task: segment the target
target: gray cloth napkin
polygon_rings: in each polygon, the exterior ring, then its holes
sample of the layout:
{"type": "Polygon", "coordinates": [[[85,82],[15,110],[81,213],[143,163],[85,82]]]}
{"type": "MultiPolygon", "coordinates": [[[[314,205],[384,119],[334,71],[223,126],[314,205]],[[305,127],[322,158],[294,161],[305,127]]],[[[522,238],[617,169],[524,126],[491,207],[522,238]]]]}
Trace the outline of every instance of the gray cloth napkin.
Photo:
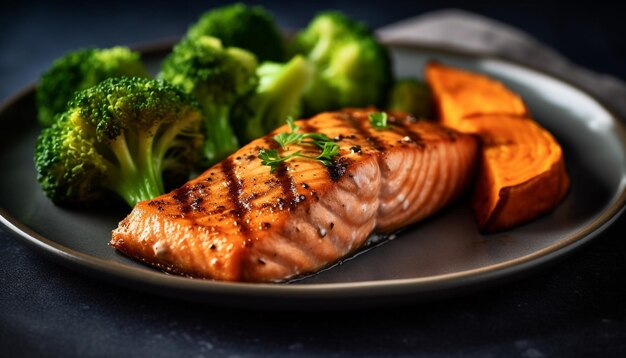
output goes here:
{"type": "Polygon", "coordinates": [[[399,41],[418,44],[439,45],[458,48],[467,51],[493,55],[525,64],[562,78],[566,78],[598,98],[626,119],[626,83],[612,76],[594,72],[572,63],[555,51],[524,32],[503,23],[466,11],[454,9],[448,9],[429,13],[402,21],[379,29],[376,34],[384,41],[399,41]]]}

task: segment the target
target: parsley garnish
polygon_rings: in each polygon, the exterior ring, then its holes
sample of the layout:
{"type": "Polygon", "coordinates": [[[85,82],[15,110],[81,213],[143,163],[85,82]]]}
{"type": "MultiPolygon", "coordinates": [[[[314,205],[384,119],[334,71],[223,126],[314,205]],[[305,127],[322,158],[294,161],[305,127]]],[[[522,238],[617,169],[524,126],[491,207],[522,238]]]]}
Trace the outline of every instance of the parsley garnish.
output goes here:
{"type": "Polygon", "coordinates": [[[305,144],[317,146],[323,151],[317,156],[310,156],[304,155],[297,151],[285,156],[281,156],[276,149],[259,149],[259,157],[264,165],[270,166],[272,174],[277,169],[280,164],[294,157],[301,157],[320,161],[324,165],[328,166],[332,165],[332,158],[339,154],[339,145],[324,134],[318,133],[298,133],[300,127],[295,124],[293,118],[288,118],[287,122],[290,131],[281,133],[274,136],[274,140],[284,149],[291,144],[305,144]]]}
{"type": "Polygon", "coordinates": [[[371,126],[374,128],[379,130],[386,129],[389,127],[388,123],[388,116],[386,112],[374,112],[369,114],[369,118],[371,126]]]}
{"type": "Polygon", "coordinates": [[[287,121],[288,127],[289,125],[290,132],[284,132],[274,136],[274,138],[280,145],[284,149],[290,144],[296,143],[297,144],[310,144],[315,145],[323,149],[326,142],[330,142],[334,143],[329,137],[324,134],[318,133],[298,133],[300,126],[295,125],[293,118],[288,118],[287,121]]]}

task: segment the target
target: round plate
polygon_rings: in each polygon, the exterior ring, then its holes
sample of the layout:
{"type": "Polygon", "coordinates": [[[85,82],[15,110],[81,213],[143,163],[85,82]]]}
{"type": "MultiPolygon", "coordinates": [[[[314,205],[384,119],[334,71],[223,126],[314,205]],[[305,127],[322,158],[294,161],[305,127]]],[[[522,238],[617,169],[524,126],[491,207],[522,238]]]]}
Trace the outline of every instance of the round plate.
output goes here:
{"type": "MultiPolygon", "coordinates": [[[[349,308],[428,300],[465,292],[516,277],[542,267],[589,240],[609,225],[622,210],[626,201],[626,131],[622,122],[594,98],[566,82],[521,65],[490,57],[465,54],[444,49],[390,45],[398,77],[422,77],[423,63],[432,60],[488,74],[501,80],[524,98],[534,118],[555,135],[563,147],[572,185],[566,200],[552,213],[513,230],[490,235],[481,235],[478,231],[467,198],[462,198],[432,218],[408,228],[383,244],[361,253],[313,276],[287,284],[230,283],[186,278],[165,274],[122,256],[108,246],[112,229],[130,210],[126,206],[86,210],[70,210],[54,206],[44,195],[37,182],[33,162],[34,141],[39,133],[32,87],[18,94],[0,108],[0,220],[19,238],[56,261],[94,277],[133,288],[184,299],[242,307],[308,309],[349,308]]],[[[145,60],[155,72],[172,43],[143,50],[145,60]]]]}

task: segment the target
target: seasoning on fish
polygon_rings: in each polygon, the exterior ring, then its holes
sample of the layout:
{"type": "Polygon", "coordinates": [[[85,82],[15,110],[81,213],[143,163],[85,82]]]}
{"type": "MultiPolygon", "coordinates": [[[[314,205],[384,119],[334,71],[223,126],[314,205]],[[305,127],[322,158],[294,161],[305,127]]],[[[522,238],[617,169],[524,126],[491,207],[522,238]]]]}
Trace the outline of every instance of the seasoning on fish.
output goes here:
{"type": "Polygon", "coordinates": [[[338,112],[323,113],[308,120],[294,121],[301,133],[319,133],[333,139],[340,148],[329,164],[309,158],[320,155],[320,148],[311,144],[292,143],[283,148],[272,137],[277,134],[288,132],[294,127],[284,126],[266,136],[253,141],[180,188],[152,200],[140,202],[115,230],[110,244],[124,254],[169,272],[193,277],[232,281],[261,282],[280,282],[327,267],[361,248],[371,233],[390,233],[428,217],[456,198],[471,181],[476,161],[478,144],[476,137],[448,129],[434,123],[395,113],[389,113],[387,129],[372,128],[369,115],[376,111],[367,109],[351,109],[338,112]],[[281,156],[288,156],[297,151],[306,157],[295,156],[283,161],[273,171],[257,157],[262,150],[276,150],[281,156]]]}

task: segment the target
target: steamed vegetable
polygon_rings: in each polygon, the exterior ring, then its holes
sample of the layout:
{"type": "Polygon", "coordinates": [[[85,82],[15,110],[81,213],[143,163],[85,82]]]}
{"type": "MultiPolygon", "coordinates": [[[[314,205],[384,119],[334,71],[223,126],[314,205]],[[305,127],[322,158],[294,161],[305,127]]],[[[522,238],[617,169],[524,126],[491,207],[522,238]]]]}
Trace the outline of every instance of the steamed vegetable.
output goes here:
{"type": "Polygon", "coordinates": [[[301,54],[314,64],[315,68],[313,83],[304,95],[303,103],[305,114],[310,115],[324,111],[350,107],[360,107],[371,106],[384,107],[389,88],[393,80],[391,63],[388,52],[377,40],[372,32],[363,24],[354,20],[339,12],[323,12],[316,16],[306,28],[297,34],[292,45],[292,53],[301,54]]]}
{"type": "Polygon", "coordinates": [[[159,77],[181,88],[186,92],[195,96],[203,108],[204,118],[205,143],[204,148],[205,167],[222,159],[239,148],[238,141],[231,126],[231,111],[236,101],[255,88],[258,80],[255,72],[257,64],[256,58],[248,51],[234,47],[225,48],[219,39],[213,37],[204,36],[186,39],[177,44],[170,55],[164,60],[159,77]]]}
{"type": "Polygon", "coordinates": [[[262,136],[282,125],[287,118],[292,117],[296,118],[300,116],[302,96],[310,84],[313,73],[312,65],[298,54],[286,63],[265,62],[258,67],[256,71],[259,81],[254,91],[237,103],[234,116],[234,127],[241,143],[245,143],[262,136]]]}
{"type": "Polygon", "coordinates": [[[389,55],[366,26],[338,12],[325,12],[316,17],[293,41],[291,55],[287,57],[283,38],[273,18],[261,7],[236,4],[214,9],[204,13],[164,60],[156,80],[146,79],[149,75],[138,54],[124,47],[77,50],[56,61],[42,77],[36,92],[41,127],[47,127],[38,138],[35,157],[39,180],[46,193],[58,204],[87,204],[115,192],[130,205],[160,194],[171,185],[185,181],[194,168],[212,165],[238,149],[240,144],[264,135],[282,124],[287,118],[308,116],[323,111],[347,107],[384,106],[392,80],[389,55]]]}
{"type": "Polygon", "coordinates": [[[95,86],[77,93],[55,124],[42,131],[36,142],[35,161],[39,182],[47,195],[57,204],[74,205],[85,205],[98,200],[110,198],[110,192],[116,193],[132,207],[139,201],[150,199],[164,193],[167,185],[176,186],[187,180],[200,153],[203,137],[201,132],[202,114],[198,104],[192,97],[173,86],[160,80],[121,77],[106,80],[95,86]],[[164,177],[177,182],[164,182],[164,177]]]}
{"type": "Polygon", "coordinates": [[[140,54],[120,46],[107,49],[87,48],[73,51],[56,60],[52,65],[41,77],[36,90],[36,98],[38,109],[38,120],[42,128],[51,126],[54,122],[56,116],[64,111],[68,102],[73,96],[75,92],[91,87],[108,78],[122,76],[133,76],[148,77],[148,72],[140,58],[140,54]]]}
{"type": "Polygon", "coordinates": [[[232,5],[228,5],[210,10],[201,15],[197,22],[190,27],[187,34],[188,38],[198,38],[204,36],[218,37],[226,47],[237,47],[245,49],[255,54],[259,61],[284,61],[286,52],[283,38],[273,17],[263,8],[259,6],[248,6],[238,3],[232,5]]]}
{"type": "Polygon", "coordinates": [[[432,111],[431,104],[432,100],[430,90],[425,83],[416,79],[406,78],[397,81],[394,83],[390,92],[387,107],[389,110],[402,112],[413,115],[418,118],[430,118],[432,115],[432,111]]]}

